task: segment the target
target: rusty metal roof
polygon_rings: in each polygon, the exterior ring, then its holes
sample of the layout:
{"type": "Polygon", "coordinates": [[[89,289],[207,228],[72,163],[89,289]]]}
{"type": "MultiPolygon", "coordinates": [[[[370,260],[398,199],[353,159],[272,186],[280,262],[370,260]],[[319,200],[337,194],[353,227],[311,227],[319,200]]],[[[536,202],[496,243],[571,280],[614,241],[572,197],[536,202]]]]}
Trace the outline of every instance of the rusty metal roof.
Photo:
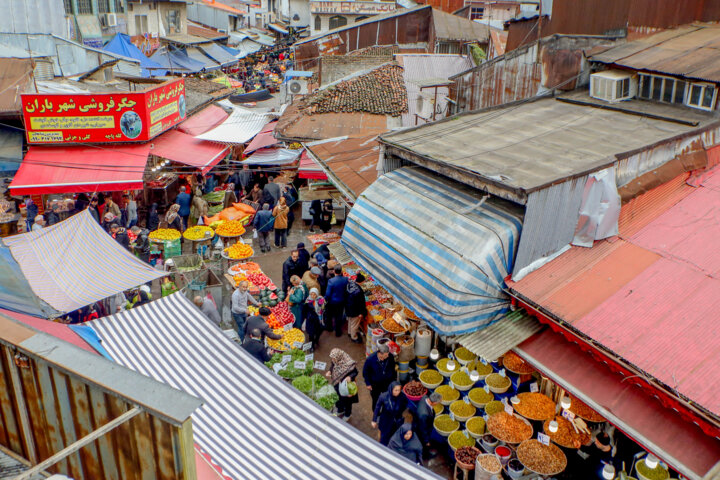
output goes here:
{"type": "Polygon", "coordinates": [[[299,110],[296,105],[291,105],[285,111],[278,121],[275,131],[276,137],[284,140],[303,141],[310,141],[341,137],[356,137],[370,135],[378,135],[391,129],[389,122],[389,116],[365,113],[328,113],[309,115],[299,110]]]}
{"type": "Polygon", "coordinates": [[[479,41],[488,42],[491,29],[489,26],[442,11],[434,8],[432,12],[435,35],[438,40],[463,41],[479,41]]]}
{"type": "Polygon", "coordinates": [[[597,242],[593,248],[575,247],[517,282],[508,282],[511,291],[532,305],[538,306],[595,342],[714,416],[720,419],[720,398],[716,395],[720,382],[716,367],[720,362],[720,345],[714,313],[720,305],[720,254],[710,246],[720,234],[720,224],[715,213],[720,206],[720,174],[713,172],[697,189],[684,184],[687,173],[658,189],[639,196],[624,206],[621,215],[619,238],[597,242]]]}
{"type": "Polygon", "coordinates": [[[20,113],[21,105],[20,94],[28,92],[31,87],[31,77],[33,68],[31,59],[13,58],[0,58],[0,112],[5,113],[11,113],[15,112],[20,113]]]}
{"type": "Polygon", "coordinates": [[[377,179],[377,164],[379,160],[380,149],[376,134],[357,138],[344,138],[314,143],[306,145],[309,151],[318,162],[335,185],[349,198],[354,202],[365,189],[377,179]]]}
{"type": "Polygon", "coordinates": [[[657,72],[694,79],[720,82],[720,24],[695,24],[665,31],[609,49],[590,57],[591,61],[621,66],[636,70],[657,72]]]}

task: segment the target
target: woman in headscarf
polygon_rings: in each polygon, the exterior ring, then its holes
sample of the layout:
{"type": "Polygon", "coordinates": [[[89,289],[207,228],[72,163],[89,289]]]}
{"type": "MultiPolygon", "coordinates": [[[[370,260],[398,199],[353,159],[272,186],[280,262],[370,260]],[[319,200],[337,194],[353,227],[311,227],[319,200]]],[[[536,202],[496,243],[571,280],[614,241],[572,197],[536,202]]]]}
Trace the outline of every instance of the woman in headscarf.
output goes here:
{"type": "Polygon", "coordinates": [[[323,314],[325,305],[325,301],[317,288],[311,288],[308,297],[303,305],[302,310],[303,321],[305,322],[305,330],[314,349],[318,347],[320,337],[323,331],[323,314]]]}
{"type": "Polygon", "coordinates": [[[153,203],[150,208],[148,212],[147,225],[148,230],[152,232],[159,228],[160,221],[158,211],[158,203],[153,203]]]}
{"type": "Polygon", "coordinates": [[[349,421],[352,413],[352,404],[358,402],[358,397],[357,392],[352,396],[344,396],[340,394],[340,384],[344,381],[350,382],[354,380],[358,374],[356,363],[347,353],[337,347],[331,350],[329,357],[331,361],[330,369],[325,375],[330,378],[330,383],[334,386],[340,398],[336,404],[338,418],[349,421]]]}
{"type": "Polygon", "coordinates": [[[299,276],[293,275],[290,279],[292,286],[289,291],[287,302],[289,303],[291,312],[295,318],[294,327],[299,329],[302,325],[303,321],[302,309],[305,301],[308,296],[308,289],[299,276]]]}
{"type": "Polygon", "coordinates": [[[174,229],[181,231],[183,230],[182,225],[182,220],[179,214],[180,204],[172,204],[168,210],[165,216],[165,220],[167,224],[167,228],[174,229]]]}
{"type": "Polygon", "coordinates": [[[422,465],[422,445],[416,434],[412,430],[412,425],[409,423],[405,423],[401,426],[400,426],[390,440],[388,446],[392,450],[406,458],[417,464],[422,465]]]}
{"type": "Polygon", "coordinates": [[[372,424],[373,428],[379,428],[380,432],[380,444],[387,446],[392,436],[403,423],[403,413],[407,405],[407,398],[402,393],[402,386],[400,382],[394,381],[390,385],[387,391],[381,394],[376,405],[373,416],[372,424]]]}

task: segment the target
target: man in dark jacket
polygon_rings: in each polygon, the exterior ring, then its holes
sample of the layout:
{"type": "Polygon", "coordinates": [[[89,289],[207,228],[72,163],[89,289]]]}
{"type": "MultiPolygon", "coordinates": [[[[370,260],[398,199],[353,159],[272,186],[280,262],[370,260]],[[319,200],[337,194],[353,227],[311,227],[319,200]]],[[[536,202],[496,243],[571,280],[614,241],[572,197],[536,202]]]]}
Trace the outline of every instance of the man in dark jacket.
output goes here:
{"type": "Polygon", "coordinates": [[[300,267],[302,273],[298,276],[302,276],[309,268],[310,254],[305,247],[305,243],[301,242],[297,244],[297,249],[299,256],[300,267]]]}
{"type": "Polygon", "coordinates": [[[139,258],[145,262],[149,262],[149,259],[151,247],[149,239],[149,230],[140,227],[136,225],[130,229],[136,236],[135,246],[133,248],[134,253],[137,253],[139,258]]]}
{"type": "Polygon", "coordinates": [[[372,400],[372,409],[375,409],[379,396],[386,391],[391,383],[396,380],[397,376],[395,368],[395,359],[390,353],[387,345],[381,344],[376,352],[367,357],[363,369],[363,378],[367,388],[370,392],[372,400]]]}
{"type": "Polygon", "coordinates": [[[274,219],[268,203],[265,203],[260,211],[256,212],[253,222],[254,227],[258,233],[258,240],[262,252],[270,252],[269,235],[273,229],[274,223],[274,219]]]}
{"type": "Polygon", "coordinates": [[[334,276],[328,280],[325,297],[327,303],[325,320],[326,322],[326,330],[330,331],[334,327],[336,337],[340,337],[342,334],[344,307],[346,302],[347,292],[348,278],[343,275],[342,265],[336,265],[334,268],[334,276]]]}
{"type": "Polygon", "coordinates": [[[298,250],[293,250],[290,255],[283,264],[282,285],[282,291],[287,294],[292,285],[290,281],[290,278],[295,275],[301,278],[305,270],[301,270],[302,265],[300,263],[298,250]]]}
{"type": "Polygon", "coordinates": [[[349,280],[347,287],[347,297],[345,307],[345,313],[348,323],[348,334],[353,342],[358,343],[362,343],[362,339],[358,335],[361,324],[363,319],[367,313],[367,309],[364,292],[360,285],[366,280],[362,272],[358,272],[355,280],[349,280]]]}
{"type": "Polygon", "coordinates": [[[110,232],[114,239],[127,250],[130,250],[130,245],[129,238],[125,229],[121,227],[116,223],[110,224],[110,232]]]}
{"type": "Polygon", "coordinates": [[[244,336],[248,338],[249,333],[257,329],[260,333],[260,338],[263,342],[266,336],[271,339],[278,340],[282,338],[283,335],[275,334],[272,329],[267,323],[266,320],[272,313],[270,309],[266,307],[261,307],[259,310],[259,316],[253,316],[249,317],[245,324],[244,336]]]}
{"type": "Polygon", "coordinates": [[[442,396],[438,393],[434,392],[428,396],[427,395],[422,397],[418,404],[417,409],[413,417],[413,430],[418,436],[425,450],[429,446],[431,433],[433,428],[433,424],[435,416],[434,406],[442,401],[442,396]]]}
{"type": "Polygon", "coordinates": [[[269,361],[271,357],[261,338],[261,332],[258,328],[251,330],[249,336],[245,340],[242,346],[249,354],[263,363],[269,361]]]}

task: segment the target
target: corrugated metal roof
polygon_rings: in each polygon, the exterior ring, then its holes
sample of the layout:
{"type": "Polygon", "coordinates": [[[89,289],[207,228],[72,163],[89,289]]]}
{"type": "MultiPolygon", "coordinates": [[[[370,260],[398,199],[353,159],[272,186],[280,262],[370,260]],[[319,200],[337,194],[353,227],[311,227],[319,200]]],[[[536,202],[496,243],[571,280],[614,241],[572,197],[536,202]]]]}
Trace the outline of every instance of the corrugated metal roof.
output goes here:
{"type": "Polygon", "coordinates": [[[31,79],[33,68],[31,59],[7,58],[0,58],[0,112],[17,112],[19,115],[21,108],[21,94],[33,91],[31,79]]]}
{"type": "Polygon", "coordinates": [[[507,352],[532,336],[543,328],[542,324],[534,318],[521,311],[516,311],[508,314],[504,317],[491,325],[476,332],[455,337],[460,344],[475,354],[487,361],[494,361],[507,352]]]}
{"type": "MultiPolygon", "coordinates": [[[[420,85],[431,79],[437,82],[447,79],[451,76],[472,68],[474,64],[470,58],[462,55],[440,54],[398,54],[395,59],[403,66],[403,76],[408,98],[408,112],[402,115],[403,126],[412,126],[425,123],[421,118],[416,124],[417,105],[418,99],[421,95],[420,85]]],[[[449,90],[447,86],[437,87],[437,97],[435,97],[435,88],[428,88],[424,90],[425,94],[430,95],[435,101],[435,111],[439,113],[436,118],[444,118],[449,90]]]]}
{"type": "Polygon", "coordinates": [[[720,82],[720,26],[716,24],[696,24],[662,32],[604,51],[590,57],[591,61],[614,64],[638,70],[646,70],[708,81],[720,82]]]}
{"type": "Polygon", "coordinates": [[[225,121],[214,128],[200,135],[195,136],[199,139],[228,144],[243,144],[250,141],[256,134],[260,132],[268,120],[267,115],[259,114],[243,109],[235,109],[225,121]]]}
{"type": "Polygon", "coordinates": [[[618,241],[600,241],[591,249],[575,247],[518,282],[508,282],[510,289],[524,299],[572,325],[577,330],[712,414],[720,418],[720,398],[716,394],[720,384],[716,366],[720,363],[719,332],[716,320],[720,299],[720,254],[712,246],[720,235],[720,223],[717,214],[720,204],[719,173],[713,172],[699,188],[681,187],[676,180],[659,192],[649,192],[624,207],[620,218],[631,219],[622,222],[618,241]]]}
{"type": "Polygon", "coordinates": [[[378,135],[391,129],[389,116],[358,112],[352,113],[328,113],[309,115],[299,110],[297,104],[291,104],[279,119],[276,129],[276,136],[285,139],[308,141],[342,137],[355,137],[371,135],[378,135]]]}
{"type": "Polygon", "coordinates": [[[488,42],[491,28],[487,25],[483,24],[448,13],[437,9],[433,9],[432,13],[436,39],[443,41],[475,41],[488,42]]]}
{"type": "MultiPolygon", "coordinates": [[[[477,181],[496,186],[500,190],[523,199],[528,193],[564,179],[586,174],[613,164],[618,156],[692,131],[696,128],[626,113],[570,104],[552,99],[541,99],[526,103],[463,114],[419,127],[386,134],[381,137],[382,142],[412,153],[420,164],[434,168],[430,163],[435,163],[450,167],[469,183],[477,181]],[[478,147],[478,139],[482,139],[482,144],[478,147]]],[[[713,118],[709,117],[703,125],[710,124],[713,118]]]]}
{"type": "Polygon", "coordinates": [[[380,148],[376,139],[377,135],[369,136],[313,143],[306,145],[307,148],[336,186],[349,198],[353,201],[369,186],[378,178],[377,167],[380,154],[380,148]]]}

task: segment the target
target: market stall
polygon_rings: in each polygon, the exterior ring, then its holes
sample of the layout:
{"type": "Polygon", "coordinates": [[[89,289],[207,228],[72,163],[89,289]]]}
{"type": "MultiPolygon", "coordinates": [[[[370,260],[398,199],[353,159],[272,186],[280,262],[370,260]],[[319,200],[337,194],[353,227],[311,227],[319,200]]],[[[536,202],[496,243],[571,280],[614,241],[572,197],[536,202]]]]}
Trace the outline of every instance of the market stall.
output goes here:
{"type": "Polygon", "coordinates": [[[347,424],[330,416],[327,411],[258,362],[227,338],[182,295],[174,294],[123,313],[91,322],[90,326],[95,330],[113,359],[123,365],[203,399],[205,404],[193,413],[193,430],[196,441],[222,468],[231,478],[301,478],[323,480],[330,478],[353,480],[372,478],[430,479],[439,477],[392,452],[347,424]],[[177,347],[192,344],[193,348],[177,347]],[[278,448],[287,444],[292,448],[278,448]]]}

